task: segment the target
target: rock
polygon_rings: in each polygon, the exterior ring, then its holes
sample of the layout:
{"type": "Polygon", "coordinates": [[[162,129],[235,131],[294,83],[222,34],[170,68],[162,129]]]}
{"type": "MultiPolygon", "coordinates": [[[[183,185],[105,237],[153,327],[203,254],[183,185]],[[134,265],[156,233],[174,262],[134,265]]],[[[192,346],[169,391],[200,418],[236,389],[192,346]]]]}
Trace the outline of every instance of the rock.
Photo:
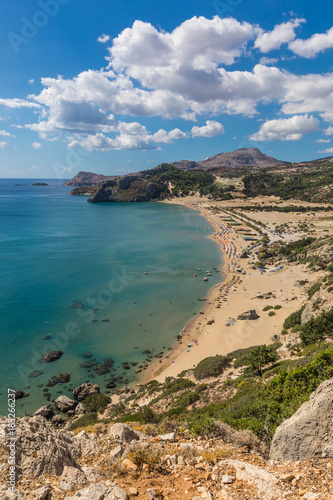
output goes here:
{"type": "Polygon", "coordinates": [[[174,442],[175,441],[176,433],[174,432],[170,433],[161,435],[158,436],[161,441],[166,441],[166,442],[170,441],[174,442]]]}
{"type": "Polygon", "coordinates": [[[123,455],[125,450],[124,449],[121,445],[120,445],[115,448],[111,450],[110,455],[112,459],[116,459],[122,456],[123,455]]]}
{"type": "Polygon", "coordinates": [[[231,484],[235,481],[235,477],[234,476],[226,475],[222,475],[222,483],[227,484],[231,484]]]}
{"type": "Polygon", "coordinates": [[[240,320],[255,320],[259,318],[259,316],[256,312],[255,310],[250,310],[248,311],[243,313],[239,315],[238,315],[237,319],[240,320]]]}
{"type": "Polygon", "coordinates": [[[306,323],[312,319],[313,315],[310,308],[309,304],[306,304],[306,305],[301,315],[301,325],[302,325],[306,323]]]}
{"type": "Polygon", "coordinates": [[[34,416],[41,416],[45,418],[48,418],[52,416],[53,415],[53,411],[52,406],[48,405],[45,405],[38,409],[34,414],[34,416]]]}
{"type": "Polygon", "coordinates": [[[140,438],[139,436],[129,425],[121,423],[117,423],[113,425],[108,429],[108,435],[113,438],[122,442],[129,443],[134,440],[139,440],[140,438]]]}
{"type": "Polygon", "coordinates": [[[128,470],[132,470],[136,471],[138,468],[138,466],[131,461],[132,460],[126,459],[124,461],[123,459],[122,465],[123,469],[128,470]]]}
{"type": "Polygon", "coordinates": [[[1,500],[23,500],[25,499],[25,495],[21,492],[17,490],[14,492],[8,489],[7,485],[3,484],[0,484],[0,496],[1,500]]]}
{"type": "Polygon", "coordinates": [[[76,387],[73,391],[73,397],[79,401],[83,401],[85,398],[91,394],[96,394],[100,393],[100,387],[96,384],[89,383],[85,383],[80,386],[76,387]]]}
{"type": "MultiPolygon", "coordinates": [[[[18,478],[25,475],[29,476],[29,479],[40,476],[44,473],[48,473],[57,475],[61,475],[65,466],[77,467],[77,460],[81,454],[80,450],[72,435],[68,432],[56,430],[53,425],[43,417],[39,416],[25,417],[17,419],[16,426],[16,469],[18,478]]],[[[7,449],[7,439],[1,433],[0,438],[0,445],[7,449]]],[[[4,428],[6,420],[0,417],[0,428],[4,428]]]]}
{"type": "Polygon", "coordinates": [[[83,403],[79,403],[76,407],[75,410],[75,415],[81,415],[86,413],[86,411],[83,405],[81,404],[83,403]]]}
{"type": "Polygon", "coordinates": [[[98,452],[99,448],[99,447],[96,434],[92,433],[87,433],[83,430],[78,434],[74,437],[74,441],[77,445],[82,455],[85,455],[98,452]]]}
{"type": "Polygon", "coordinates": [[[61,411],[63,412],[67,412],[74,409],[78,403],[75,401],[64,395],[62,395],[57,398],[56,398],[54,402],[56,407],[61,411]]]}
{"type": "Polygon", "coordinates": [[[116,486],[112,488],[112,489],[104,498],[104,500],[127,500],[128,498],[128,496],[125,490],[118,486],[116,486]]]}
{"type": "Polygon", "coordinates": [[[29,395],[29,394],[20,389],[19,388],[16,392],[15,390],[15,399],[20,399],[26,397],[30,396],[29,395]]]}
{"type": "Polygon", "coordinates": [[[51,486],[49,485],[47,485],[43,487],[37,489],[32,492],[32,496],[34,500],[46,500],[48,497],[51,491],[51,486]]]}
{"type": "Polygon", "coordinates": [[[323,382],[311,396],[309,401],[304,403],[292,417],[281,424],[277,429],[273,438],[270,451],[270,458],[273,460],[298,460],[322,458],[333,458],[333,442],[332,438],[333,430],[333,378],[323,382]]]}
{"type": "Polygon", "coordinates": [[[236,478],[245,481],[256,486],[258,490],[258,497],[267,500],[275,500],[285,498],[282,492],[276,485],[277,479],[274,475],[259,467],[245,462],[234,459],[229,459],[224,461],[224,464],[232,466],[236,469],[236,478]]]}
{"type": "Polygon", "coordinates": [[[52,424],[56,426],[61,425],[64,421],[61,415],[55,415],[52,419],[52,424]]]}
{"type": "Polygon", "coordinates": [[[84,475],[79,469],[71,467],[65,466],[61,477],[60,488],[64,490],[69,490],[76,489],[81,486],[85,484],[86,480],[84,475]]]}
{"type": "Polygon", "coordinates": [[[106,500],[106,496],[104,496],[108,493],[108,489],[106,486],[103,482],[94,485],[90,485],[89,487],[77,492],[74,496],[69,497],[65,497],[65,500],[101,500],[105,499],[106,500]]]}
{"type": "Polygon", "coordinates": [[[211,494],[207,488],[203,486],[198,486],[198,488],[197,488],[200,494],[200,496],[202,499],[203,500],[212,500],[213,498],[211,494]]]}
{"type": "Polygon", "coordinates": [[[56,360],[60,358],[63,354],[63,351],[57,350],[56,350],[49,353],[45,354],[41,357],[39,361],[43,363],[51,362],[56,360]]]}
{"type": "Polygon", "coordinates": [[[70,380],[70,375],[68,374],[59,374],[57,377],[58,382],[63,383],[69,382],[70,380]]]}

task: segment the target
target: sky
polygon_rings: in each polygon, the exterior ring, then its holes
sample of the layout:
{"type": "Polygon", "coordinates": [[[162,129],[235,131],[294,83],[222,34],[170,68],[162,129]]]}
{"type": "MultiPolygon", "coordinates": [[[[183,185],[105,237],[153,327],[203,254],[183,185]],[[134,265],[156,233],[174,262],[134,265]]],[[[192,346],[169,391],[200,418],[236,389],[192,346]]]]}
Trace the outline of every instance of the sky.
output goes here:
{"type": "Polygon", "coordinates": [[[333,4],[328,1],[318,3],[308,0],[205,0],[133,1],[93,0],[13,0],[2,3],[0,21],[0,178],[48,178],[69,179],[81,170],[110,175],[118,175],[154,167],[161,163],[185,159],[198,161],[219,153],[246,147],[256,147],[266,154],[285,161],[299,162],[333,155],[333,4]]]}

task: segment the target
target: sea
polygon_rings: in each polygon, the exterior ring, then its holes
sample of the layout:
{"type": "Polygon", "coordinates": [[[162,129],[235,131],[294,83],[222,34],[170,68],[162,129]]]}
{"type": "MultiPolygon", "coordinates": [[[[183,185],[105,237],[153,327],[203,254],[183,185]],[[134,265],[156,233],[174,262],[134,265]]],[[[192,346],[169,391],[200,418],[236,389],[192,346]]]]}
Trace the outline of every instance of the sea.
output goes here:
{"type": "Polygon", "coordinates": [[[105,387],[112,378],[116,388],[140,381],[143,372],[137,373],[144,363],[156,362],[170,350],[184,327],[202,308],[209,290],[221,280],[221,255],[217,244],[207,237],[213,230],[199,212],[182,206],[159,203],[87,203],[87,196],[68,196],[71,187],[64,187],[64,180],[26,179],[0,179],[0,381],[0,415],[7,414],[7,389],[22,390],[30,395],[16,401],[17,416],[31,414],[42,405],[49,404],[61,394],[72,396],[72,389],[84,382],[97,383],[103,390],[114,391],[105,387]],[[43,355],[58,349],[64,353],[59,359],[45,364],[40,361],[43,355]],[[65,383],[58,382],[58,374],[69,374],[70,380],[65,383]],[[206,269],[212,272],[208,282],[203,281],[206,269]],[[33,186],[44,182],[48,186],[33,186]]]}

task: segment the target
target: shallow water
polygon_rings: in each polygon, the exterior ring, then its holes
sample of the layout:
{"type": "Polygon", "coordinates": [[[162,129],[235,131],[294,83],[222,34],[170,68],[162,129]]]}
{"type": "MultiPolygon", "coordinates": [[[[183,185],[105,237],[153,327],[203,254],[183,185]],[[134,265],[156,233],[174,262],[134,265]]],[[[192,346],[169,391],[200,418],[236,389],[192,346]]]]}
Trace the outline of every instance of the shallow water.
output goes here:
{"type": "Polygon", "coordinates": [[[1,361],[0,365],[1,395],[0,414],[6,413],[7,388],[26,390],[31,396],[17,401],[18,414],[29,413],[61,394],[70,394],[72,388],[86,381],[97,382],[103,390],[110,376],[123,376],[118,385],[136,380],[134,371],[147,356],[143,351],[149,349],[154,356],[172,346],[178,333],[202,306],[198,299],[205,297],[210,287],[221,281],[219,248],[216,243],[206,237],[211,231],[206,220],[192,210],[179,206],[155,203],[103,204],[90,204],[85,197],[66,196],[70,188],[62,186],[63,181],[47,180],[49,187],[32,186],[35,180],[1,179],[0,184],[0,275],[1,361]],[[92,354],[99,366],[106,357],[114,361],[111,374],[98,375],[94,369],[79,366],[90,360],[81,355],[87,351],[92,354]],[[57,348],[65,352],[58,361],[42,364],[39,360],[42,355],[57,348]],[[47,389],[45,383],[60,373],[70,373],[70,383],[59,384],[47,389]],[[208,282],[203,282],[204,271],[210,269],[213,273],[208,282]],[[125,371],[122,362],[139,363],[125,371]],[[28,377],[35,370],[44,372],[35,378],[28,377]],[[13,186],[19,182],[28,186],[13,186]],[[47,340],[41,340],[46,336],[52,336],[47,340]],[[192,277],[196,271],[199,278],[192,277]]]}

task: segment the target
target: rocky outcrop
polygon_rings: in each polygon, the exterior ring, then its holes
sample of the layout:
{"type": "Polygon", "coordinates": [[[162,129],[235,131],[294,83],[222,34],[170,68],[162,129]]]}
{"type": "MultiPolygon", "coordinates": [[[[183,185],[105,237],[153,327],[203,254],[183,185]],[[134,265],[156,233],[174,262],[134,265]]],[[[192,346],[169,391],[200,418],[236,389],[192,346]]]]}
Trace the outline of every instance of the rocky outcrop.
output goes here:
{"type": "Polygon", "coordinates": [[[64,395],[62,395],[57,398],[54,401],[56,408],[63,412],[67,412],[74,409],[78,403],[75,401],[64,395]]]}
{"type": "Polygon", "coordinates": [[[92,394],[96,394],[100,393],[100,388],[97,384],[89,383],[85,383],[80,386],[76,387],[73,391],[73,397],[77,400],[81,402],[82,401],[88,396],[92,394]]]}
{"type": "Polygon", "coordinates": [[[63,352],[59,350],[55,350],[42,356],[39,361],[43,363],[51,362],[56,360],[60,358],[62,356],[63,352]]]}
{"type": "Polygon", "coordinates": [[[333,378],[323,382],[314,393],[312,393],[308,402],[305,402],[291,418],[283,422],[277,429],[272,442],[270,452],[270,458],[273,460],[303,460],[309,458],[315,459],[328,457],[333,458],[333,378]]]}
{"type": "MultiPolygon", "coordinates": [[[[81,454],[80,447],[71,434],[63,431],[59,432],[53,425],[44,418],[40,416],[23,417],[18,420],[16,427],[16,462],[18,477],[25,475],[33,477],[37,477],[44,473],[51,473],[57,475],[61,475],[65,466],[73,467],[77,467],[77,460],[81,454]]],[[[7,437],[5,433],[0,435],[0,445],[7,449],[7,437]]],[[[5,426],[5,419],[0,419],[0,427],[5,426]]]]}
{"type": "Polygon", "coordinates": [[[239,315],[238,315],[237,319],[240,320],[255,320],[259,318],[259,316],[256,312],[255,310],[250,310],[248,311],[243,313],[239,315]]]}
{"type": "Polygon", "coordinates": [[[108,431],[108,435],[116,440],[118,440],[125,443],[129,443],[134,440],[139,440],[140,438],[139,436],[129,425],[121,423],[117,423],[110,427],[108,431]]]}

